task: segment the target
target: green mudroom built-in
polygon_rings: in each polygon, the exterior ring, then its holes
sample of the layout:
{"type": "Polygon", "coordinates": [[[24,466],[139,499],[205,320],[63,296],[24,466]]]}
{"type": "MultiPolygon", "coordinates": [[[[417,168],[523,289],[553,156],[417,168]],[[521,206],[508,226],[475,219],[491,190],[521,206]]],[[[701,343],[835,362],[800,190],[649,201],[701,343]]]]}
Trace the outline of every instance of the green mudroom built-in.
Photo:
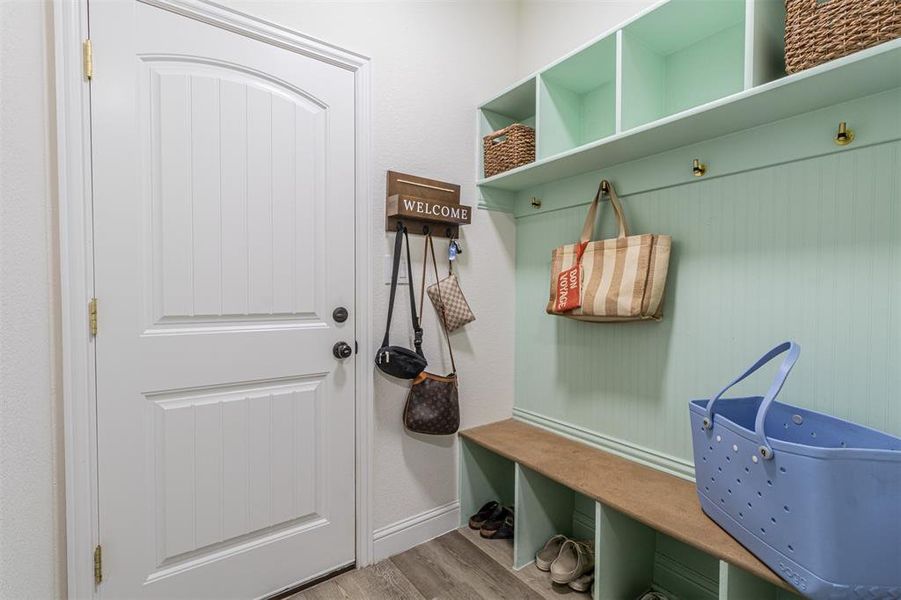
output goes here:
{"type": "MultiPolygon", "coordinates": [[[[798,341],[804,354],[781,393],[782,401],[865,425],[898,437],[901,431],[901,209],[901,41],[888,42],[788,76],[783,61],[784,3],[764,0],[725,0],[713,3],[672,0],[652,8],[503,91],[478,109],[479,136],[518,122],[535,128],[535,160],[478,181],[482,209],[512,213],[516,222],[514,422],[524,423],[683,480],[695,480],[688,401],[712,397],[765,349],[785,340],[798,341]],[[673,242],[661,321],[591,323],[547,314],[553,249],[577,241],[590,204],[602,178],[616,185],[631,232],[670,235],[673,242]]],[[[517,533],[512,558],[515,569],[529,565],[545,540],[556,532],[596,539],[595,598],[630,599],[653,585],[678,598],[786,598],[802,587],[787,568],[774,579],[763,572],[751,573],[714,547],[707,554],[684,525],[679,540],[648,524],[651,508],[634,508],[630,503],[671,503],[670,496],[624,500],[615,483],[587,483],[593,474],[562,472],[552,453],[532,457],[503,423],[465,433],[461,451],[461,506],[466,516],[490,497],[516,504],[517,533]],[[581,485],[597,492],[594,500],[577,491],[581,485]]],[[[609,202],[602,201],[594,239],[616,238],[616,222],[609,202]]],[[[732,394],[750,396],[768,387],[772,368],[742,381],[732,394]]]]}

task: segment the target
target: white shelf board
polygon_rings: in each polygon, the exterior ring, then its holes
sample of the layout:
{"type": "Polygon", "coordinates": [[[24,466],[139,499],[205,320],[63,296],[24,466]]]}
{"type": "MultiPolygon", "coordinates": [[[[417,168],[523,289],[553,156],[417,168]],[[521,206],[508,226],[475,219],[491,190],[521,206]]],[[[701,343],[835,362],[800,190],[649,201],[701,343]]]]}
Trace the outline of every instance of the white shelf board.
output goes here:
{"type": "Polygon", "coordinates": [[[510,191],[519,191],[548,182],[630,161],[687,145],[767,124],[831,105],[901,87],[901,38],[810,69],[626,131],[479,181],[479,187],[510,191]]]}

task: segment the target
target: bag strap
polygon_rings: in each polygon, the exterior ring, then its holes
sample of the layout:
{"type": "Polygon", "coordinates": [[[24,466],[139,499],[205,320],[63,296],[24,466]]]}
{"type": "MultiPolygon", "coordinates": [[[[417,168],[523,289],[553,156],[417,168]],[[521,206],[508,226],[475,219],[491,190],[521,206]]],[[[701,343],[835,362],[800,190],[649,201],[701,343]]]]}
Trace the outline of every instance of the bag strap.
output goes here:
{"type": "Polygon", "coordinates": [[[407,268],[411,310],[411,317],[414,334],[414,347],[417,354],[424,357],[422,346],[423,331],[420,324],[420,320],[417,315],[413,284],[408,231],[402,224],[398,222],[394,248],[391,284],[386,329],[382,344],[383,347],[389,345],[389,335],[398,283],[402,246],[406,240],[406,248],[407,268]]]}
{"type": "Polygon", "coordinates": [[[407,229],[404,226],[404,234],[406,245],[406,254],[407,264],[408,284],[410,300],[410,310],[412,325],[414,333],[414,349],[417,354],[424,358],[424,353],[422,348],[423,334],[423,329],[421,326],[421,320],[417,315],[414,286],[413,273],[411,263],[411,252],[407,229]]]}
{"type": "Polygon", "coordinates": [[[402,224],[398,223],[394,246],[392,272],[386,328],[382,343],[382,347],[389,346],[389,336],[395,301],[399,273],[400,257],[403,241],[403,233],[404,229],[402,224]]]}
{"type": "MultiPolygon", "coordinates": [[[[430,251],[435,276],[436,286],[438,297],[438,309],[441,315],[441,326],[444,332],[447,345],[452,366],[452,372],[456,374],[456,368],[451,344],[446,326],[447,321],[445,307],[442,296],[435,252],[431,233],[427,233],[425,237],[425,244],[423,262],[423,273],[420,297],[420,310],[421,312],[425,304],[424,299],[425,289],[426,269],[430,251]]],[[[422,317],[422,313],[420,312],[420,321],[422,317]]]]}
{"type": "Polygon", "coordinates": [[[589,209],[588,214],[584,223],[580,238],[580,242],[584,244],[590,241],[592,237],[600,200],[604,193],[608,194],[614,211],[618,226],[618,238],[624,238],[628,236],[628,230],[625,219],[623,210],[613,185],[607,180],[602,180],[599,185],[598,189],[589,209]]]}
{"type": "Polygon", "coordinates": [[[706,430],[712,429],[714,414],[713,407],[728,390],[751,375],[780,354],[787,353],[766,394],[763,398],[755,419],[755,433],[759,443],[759,452],[762,458],[769,459],[773,457],[773,451],[767,441],[764,429],[766,416],[772,403],[780,392],[791,370],[799,357],[801,346],[788,340],[770,350],[740,376],[734,380],[724,388],[713,398],[707,403],[706,414],[701,426],[706,430]]]}

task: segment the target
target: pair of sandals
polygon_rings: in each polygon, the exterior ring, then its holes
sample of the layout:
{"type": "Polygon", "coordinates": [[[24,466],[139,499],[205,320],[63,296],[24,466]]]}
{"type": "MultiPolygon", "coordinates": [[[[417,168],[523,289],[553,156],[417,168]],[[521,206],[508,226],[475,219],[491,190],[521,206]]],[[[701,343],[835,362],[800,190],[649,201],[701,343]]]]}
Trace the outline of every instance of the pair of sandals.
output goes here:
{"type": "Polygon", "coordinates": [[[550,573],[553,582],[562,585],[567,585],[572,589],[579,592],[586,592],[590,590],[593,583],[595,558],[593,542],[578,541],[559,534],[549,539],[544,546],[536,555],[535,565],[538,569],[550,573]]]}
{"type": "Polygon", "coordinates": [[[496,501],[490,501],[482,506],[477,513],[471,516],[469,520],[469,528],[480,531],[480,536],[487,539],[512,539],[514,534],[514,515],[513,508],[504,506],[496,501]]]}

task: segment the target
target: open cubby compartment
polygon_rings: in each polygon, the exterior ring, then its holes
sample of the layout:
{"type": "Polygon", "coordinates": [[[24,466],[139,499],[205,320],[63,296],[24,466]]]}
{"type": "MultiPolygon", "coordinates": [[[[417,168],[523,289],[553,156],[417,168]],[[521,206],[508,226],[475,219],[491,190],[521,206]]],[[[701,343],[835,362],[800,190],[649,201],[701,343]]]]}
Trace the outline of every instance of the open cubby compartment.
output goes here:
{"type": "Polygon", "coordinates": [[[742,91],[745,86],[745,35],[746,3],[754,0],[672,0],[634,21],[621,30],[621,123],[624,131],[742,91]]]}
{"type": "Polygon", "coordinates": [[[512,566],[513,558],[513,540],[494,540],[481,538],[480,533],[468,527],[469,517],[477,512],[486,502],[497,501],[506,506],[513,506],[515,498],[515,463],[508,459],[466,439],[460,437],[460,473],[459,477],[461,533],[499,563],[506,566],[512,566]]]}
{"type": "Polygon", "coordinates": [[[461,526],[468,526],[469,517],[475,513],[486,503],[495,500],[507,506],[513,506],[515,497],[514,485],[515,479],[514,469],[516,463],[461,437],[460,442],[460,496],[461,526]]]}
{"type": "Polygon", "coordinates": [[[516,533],[514,541],[514,568],[521,569],[533,563],[536,554],[553,535],[560,534],[579,540],[594,540],[595,502],[565,486],[517,463],[516,470],[516,533]]]}
{"type": "Polygon", "coordinates": [[[740,568],[720,560],[719,579],[719,600],[801,600],[800,596],[765,581],[740,568]]]}
{"type": "Polygon", "coordinates": [[[785,0],[746,0],[746,31],[749,35],[746,41],[745,88],[752,88],[786,76],[784,43],[785,29],[785,0]]]}
{"type": "Polygon", "coordinates": [[[483,154],[483,137],[515,123],[521,123],[532,128],[536,128],[536,78],[532,77],[515,85],[497,97],[479,107],[479,173],[484,175],[483,154]]]}
{"type": "Polygon", "coordinates": [[[538,109],[537,158],[542,159],[615,134],[616,109],[616,35],[611,35],[592,44],[541,73],[538,85],[538,109]]]}
{"type": "Polygon", "coordinates": [[[717,600],[719,593],[720,561],[691,546],[678,541],[609,507],[599,504],[597,519],[596,562],[596,600],[620,600],[639,597],[644,592],[651,588],[666,592],[669,597],[680,600],[717,600]]]}

